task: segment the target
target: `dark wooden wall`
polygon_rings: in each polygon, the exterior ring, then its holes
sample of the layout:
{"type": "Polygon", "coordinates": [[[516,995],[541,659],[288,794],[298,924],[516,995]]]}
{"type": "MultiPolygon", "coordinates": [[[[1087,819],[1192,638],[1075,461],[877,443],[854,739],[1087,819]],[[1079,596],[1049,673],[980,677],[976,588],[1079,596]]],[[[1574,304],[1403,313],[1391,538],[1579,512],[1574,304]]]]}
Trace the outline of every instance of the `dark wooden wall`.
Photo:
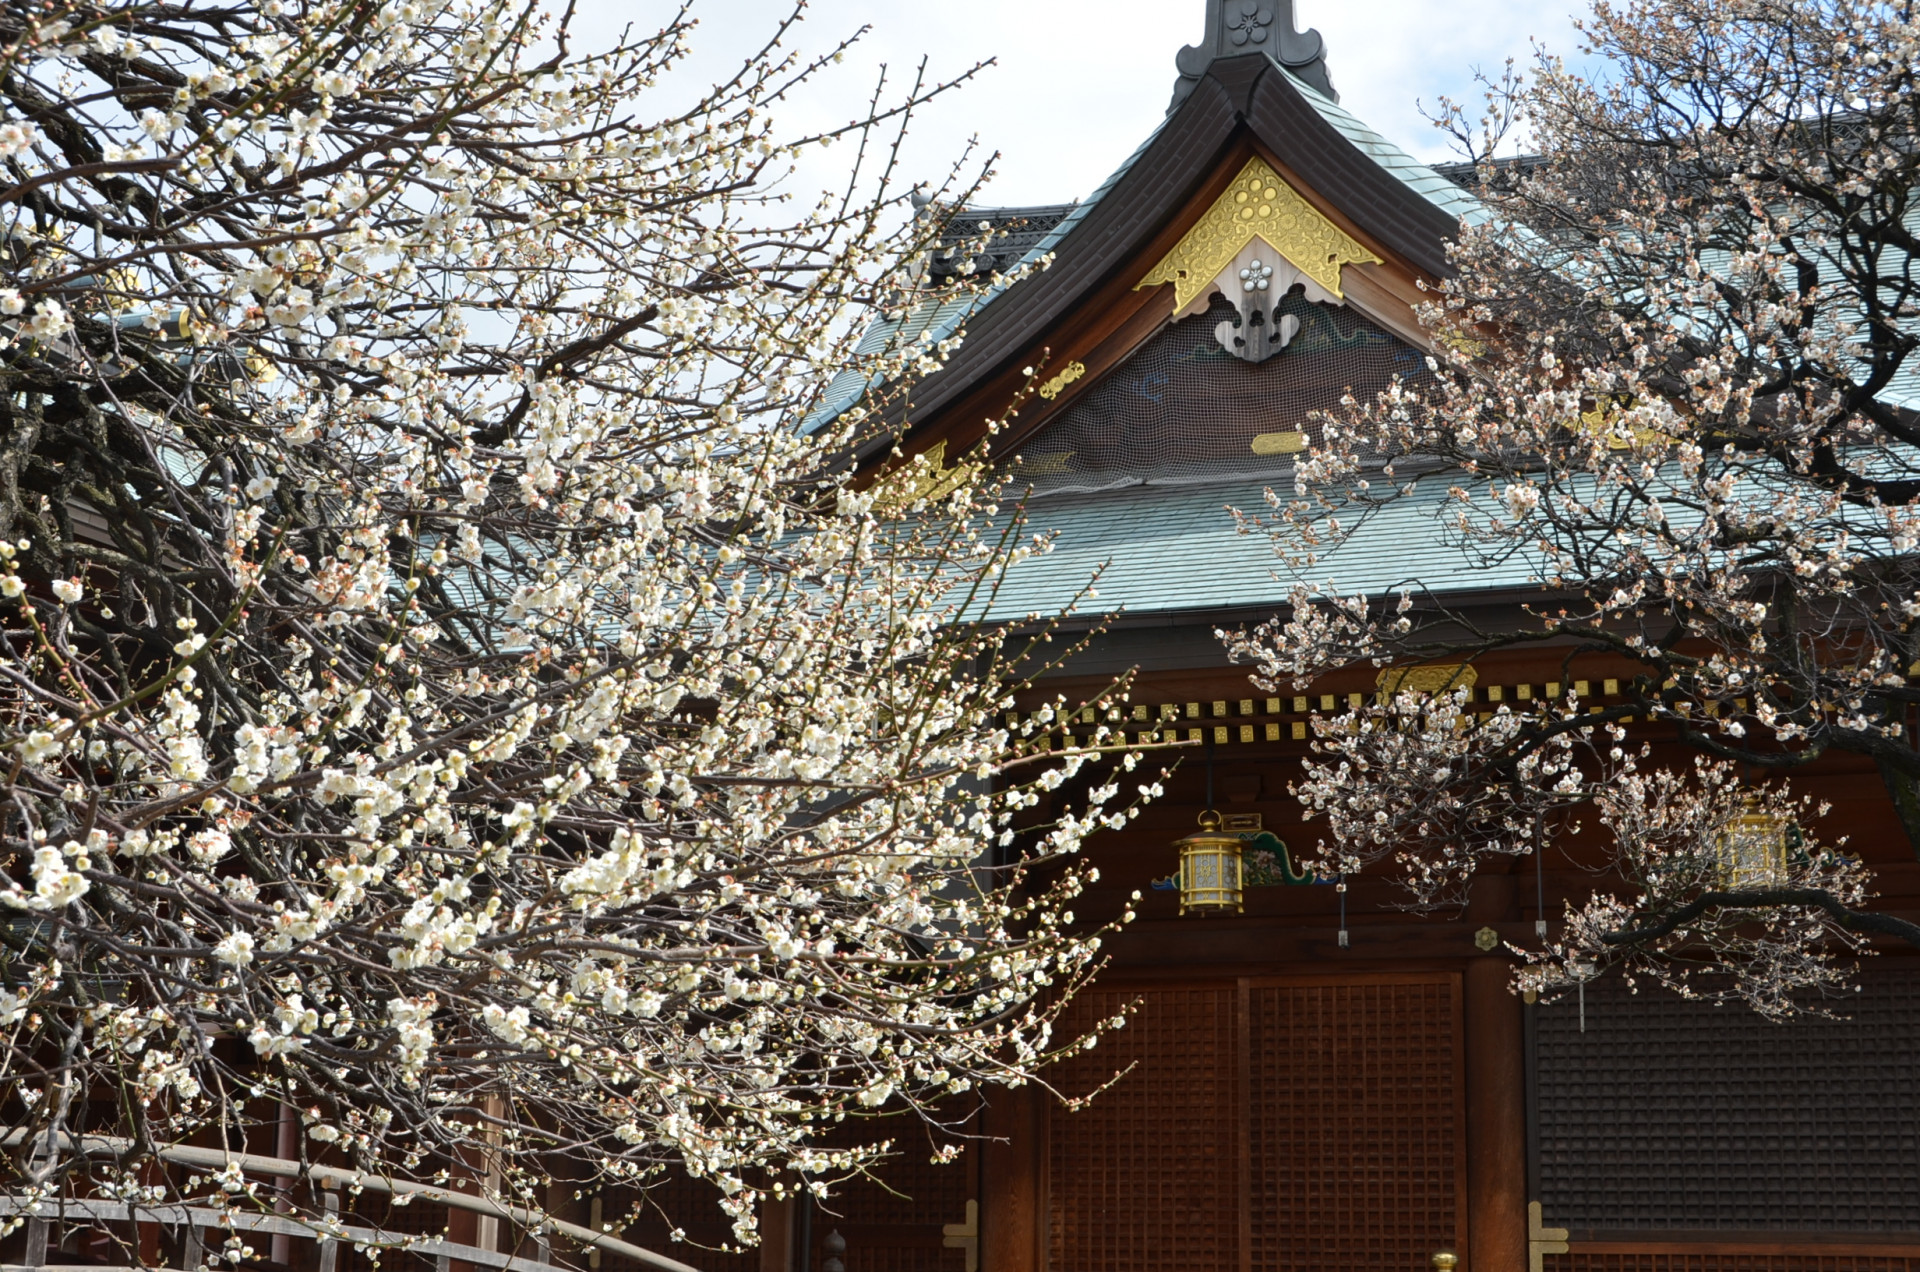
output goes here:
{"type": "MultiPolygon", "coordinates": [[[[957,1167],[898,1166],[914,1204],[886,1202],[918,1238],[866,1227],[867,1201],[846,1201],[845,1220],[872,1248],[850,1238],[846,1272],[961,1272],[963,1264],[936,1236],[969,1196],[981,1201],[979,1255],[982,1272],[1256,1272],[1426,1268],[1434,1250],[1455,1249],[1472,1272],[1519,1272],[1529,1266],[1529,1182],[1527,1013],[1510,986],[1513,958],[1475,946],[1483,926],[1520,945],[1596,885],[1602,845],[1589,836],[1555,844],[1545,860],[1543,912],[1530,859],[1476,880],[1462,911],[1422,917],[1393,908],[1401,897],[1384,871],[1349,880],[1346,947],[1338,944],[1338,893],[1328,886],[1251,888],[1240,916],[1180,918],[1175,893],[1150,888],[1177,867],[1172,841],[1192,830],[1207,797],[1204,744],[1151,754],[1133,782],[1172,764],[1165,794],[1124,831],[1100,833],[1087,848],[1102,877],[1075,909],[1090,923],[1117,916],[1140,890],[1139,919],[1107,946],[1114,962],[1068,1025],[1141,1004],[1129,1025],[1049,1076],[1061,1094],[1078,1097],[1124,1071],[1113,1087],[1077,1110],[1040,1088],[991,1093],[978,1144],[957,1167]]],[[[1307,745],[1298,698],[1374,693],[1372,674],[1335,677],[1306,696],[1255,691],[1242,668],[1156,669],[1134,686],[1121,714],[1131,735],[1177,728],[1182,739],[1214,739],[1214,803],[1223,812],[1252,812],[1305,857],[1322,833],[1287,792],[1307,745]]],[[[1569,1252],[1544,1254],[1544,1272],[1920,1272],[1920,1216],[1909,1233],[1740,1234],[1576,1232],[1569,1252]]],[[[1875,869],[1879,907],[1920,918],[1920,867],[1870,762],[1832,755],[1794,777],[1833,806],[1813,830],[1827,842],[1842,838],[1875,869]]],[[[1482,663],[1475,708],[1494,709],[1487,688],[1502,687],[1504,700],[1578,678],[1603,699],[1610,668],[1596,661],[1569,667],[1557,656],[1482,663]]],[[[1092,676],[1048,683],[1075,703],[1106,682],[1092,676]]],[[[1665,749],[1660,727],[1640,723],[1632,734],[1665,749]]],[[[1062,803],[1099,778],[1092,771],[1056,795],[1062,803]]],[[[821,1272],[817,1229],[810,1272],[821,1272]]]]}

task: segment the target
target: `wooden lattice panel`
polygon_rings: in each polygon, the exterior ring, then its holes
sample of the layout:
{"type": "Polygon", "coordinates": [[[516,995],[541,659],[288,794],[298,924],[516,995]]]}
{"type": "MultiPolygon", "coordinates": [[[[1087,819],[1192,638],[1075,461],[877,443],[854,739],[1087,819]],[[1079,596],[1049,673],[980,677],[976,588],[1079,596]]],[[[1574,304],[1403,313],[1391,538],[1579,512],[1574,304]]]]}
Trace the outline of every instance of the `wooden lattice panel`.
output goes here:
{"type": "Polygon", "coordinates": [[[1533,1007],[1538,1194],[1547,1223],[1583,1234],[1705,1229],[1920,1234],[1920,976],[1889,967],[1865,978],[1862,992],[1835,1005],[1847,1018],[1774,1024],[1740,1007],[1716,1007],[1650,989],[1634,995],[1612,979],[1587,988],[1585,1033],[1574,1000],[1533,1007]]]}
{"type": "Polygon", "coordinates": [[[1431,1251],[1461,1245],[1457,1211],[1463,1149],[1458,1083],[1458,982],[1449,977],[1422,983],[1253,986],[1249,991],[1251,1268],[1332,1272],[1337,1269],[1416,1269],[1426,1266],[1431,1251]]]}
{"type": "MultiPolygon", "coordinates": [[[[1238,1166],[1241,1121],[1236,1038],[1237,989],[1224,987],[1149,990],[1130,1024],[1063,1066],[1053,1079],[1065,1093],[1081,1095],[1130,1065],[1133,1070],[1081,1111],[1053,1110],[1049,1134],[1050,1272],[1240,1272],[1238,1166]]],[[[1083,994],[1075,1003],[1073,1021],[1082,1022],[1117,1013],[1135,995],[1097,989],[1083,994]]]]}

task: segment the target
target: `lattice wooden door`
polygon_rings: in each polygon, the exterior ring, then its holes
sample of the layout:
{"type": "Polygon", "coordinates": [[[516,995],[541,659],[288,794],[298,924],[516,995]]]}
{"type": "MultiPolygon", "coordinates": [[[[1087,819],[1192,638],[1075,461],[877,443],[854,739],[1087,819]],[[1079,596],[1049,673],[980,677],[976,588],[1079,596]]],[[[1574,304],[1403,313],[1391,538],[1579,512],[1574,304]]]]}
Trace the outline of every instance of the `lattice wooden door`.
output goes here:
{"type": "MultiPolygon", "coordinates": [[[[1067,1094],[1084,1093],[1130,1065],[1133,1071],[1080,1111],[1052,1110],[1049,1129],[1050,1272],[1238,1272],[1240,1241],[1236,1179],[1242,1119],[1238,1114],[1236,988],[1150,990],[1132,1023],[1068,1064],[1056,1084],[1067,1094]]],[[[1073,1009],[1075,1023],[1113,1015],[1135,996],[1128,991],[1091,990],[1080,996],[1073,1009]]]]}
{"type": "Polygon", "coordinates": [[[1054,1110],[1049,1125],[1049,1272],[1331,1272],[1347,1269],[1408,1271],[1426,1266],[1432,1250],[1464,1246],[1461,1199],[1464,1165],[1459,984],[1456,976],[1436,975],[1383,980],[1264,982],[1090,992],[1075,1007],[1076,1021],[1112,1014],[1137,996],[1143,1005],[1132,1023],[1065,1067],[1058,1084],[1071,1094],[1087,1091],[1118,1070],[1131,1070],[1082,1111],[1054,1110]]]}
{"type": "Polygon", "coordinates": [[[1439,976],[1416,982],[1254,985],[1249,991],[1250,1077],[1251,1268],[1259,1269],[1420,1269],[1436,1249],[1464,1249],[1460,1194],[1465,1172],[1458,980],[1439,976]]]}

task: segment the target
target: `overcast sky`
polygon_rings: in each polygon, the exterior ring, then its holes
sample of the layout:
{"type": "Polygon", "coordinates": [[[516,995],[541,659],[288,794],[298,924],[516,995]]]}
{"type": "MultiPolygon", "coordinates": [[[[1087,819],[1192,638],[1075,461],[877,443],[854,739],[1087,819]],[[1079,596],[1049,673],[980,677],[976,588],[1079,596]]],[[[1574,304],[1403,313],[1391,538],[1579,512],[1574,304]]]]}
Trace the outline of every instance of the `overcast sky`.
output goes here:
{"type": "MultiPolygon", "coordinates": [[[[972,135],[1002,157],[984,201],[997,204],[1063,203],[1087,195],[1161,120],[1173,85],[1175,51],[1200,37],[1205,0],[813,0],[797,46],[816,50],[866,25],[872,28],[853,55],[784,116],[789,127],[845,121],[860,111],[882,61],[896,74],[910,74],[924,54],[934,75],[954,75],[977,61],[998,60],[971,85],[929,109],[916,126],[907,159],[914,179],[938,180],[972,135]]],[[[1572,18],[1584,0],[1296,0],[1297,24],[1320,29],[1327,43],[1327,65],[1344,104],[1393,141],[1422,158],[1447,158],[1444,140],[1419,116],[1418,101],[1432,105],[1438,95],[1471,96],[1473,67],[1496,70],[1508,55],[1529,62],[1532,39],[1573,60],[1577,52],[1572,18]]],[[[788,7],[786,0],[696,0],[698,58],[691,70],[707,73],[764,33],[788,7]]],[[[655,29],[670,8],[663,0],[580,0],[588,27],[609,29],[624,22],[655,29]]]]}

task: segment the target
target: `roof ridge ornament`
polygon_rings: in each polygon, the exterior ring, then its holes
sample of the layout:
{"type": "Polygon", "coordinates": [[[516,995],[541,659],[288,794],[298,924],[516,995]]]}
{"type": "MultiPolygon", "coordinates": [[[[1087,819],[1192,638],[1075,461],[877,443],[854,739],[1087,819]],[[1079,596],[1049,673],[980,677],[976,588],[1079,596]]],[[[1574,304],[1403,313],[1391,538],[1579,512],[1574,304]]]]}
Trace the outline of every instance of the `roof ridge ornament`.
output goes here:
{"type": "Polygon", "coordinates": [[[1168,114],[1181,106],[1215,59],[1264,51],[1297,78],[1337,102],[1324,60],[1325,44],[1318,30],[1296,31],[1293,0],[1206,0],[1206,25],[1200,44],[1184,46],[1175,57],[1179,75],[1168,114]]]}

